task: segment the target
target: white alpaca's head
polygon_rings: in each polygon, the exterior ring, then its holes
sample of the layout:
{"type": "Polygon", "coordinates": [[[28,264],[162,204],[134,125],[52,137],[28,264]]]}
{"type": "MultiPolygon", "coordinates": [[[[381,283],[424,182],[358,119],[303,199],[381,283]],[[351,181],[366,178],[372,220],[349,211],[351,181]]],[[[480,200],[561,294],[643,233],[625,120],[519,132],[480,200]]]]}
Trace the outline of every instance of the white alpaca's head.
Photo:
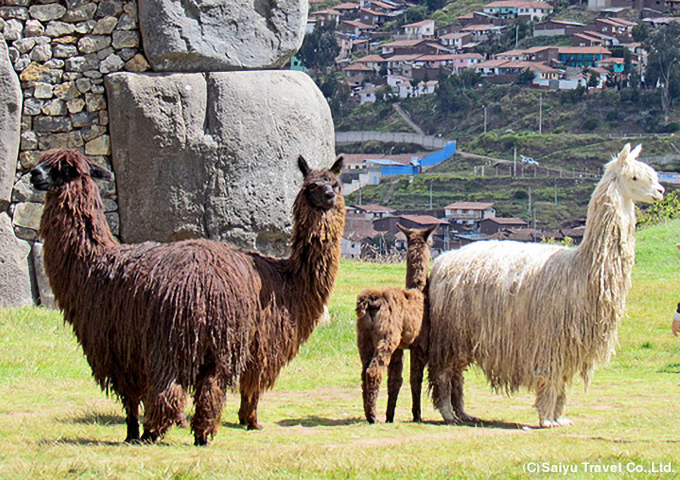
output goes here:
{"type": "Polygon", "coordinates": [[[609,174],[615,176],[623,199],[648,203],[655,203],[663,198],[664,188],[659,182],[657,173],[653,168],[646,164],[637,160],[637,158],[641,150],[640,144],[631,151],[631,144],[626,144],[617,157],[607,164],[605,175],[609,174]]]}

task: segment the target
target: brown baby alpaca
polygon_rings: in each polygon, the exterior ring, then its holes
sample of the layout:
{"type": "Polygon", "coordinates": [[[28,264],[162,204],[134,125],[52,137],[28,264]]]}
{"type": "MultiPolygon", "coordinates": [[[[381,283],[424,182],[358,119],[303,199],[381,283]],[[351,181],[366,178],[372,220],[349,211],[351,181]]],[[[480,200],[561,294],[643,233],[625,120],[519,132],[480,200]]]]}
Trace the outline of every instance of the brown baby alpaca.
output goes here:
{"type": "Polygon", "coordinates": [[[421,230],[408,229],[397,223],[397,227],[407,236],[407,268],[405,289],[392,288],[372,289],[365,290],[358,296],[356,309],[357,321],[357,342],[362,364],[362,387],[364,410],[368,423],[376,423],[376,403],[380,385],[386,369],[388,369],[388,402],[386,420],[393,423],[398,394],[402,384],[403,352],[405,348],[411,348],[411,367],[410,378],[412,398],[412,411],[414,421],[421,421],[421,388],[424,368],[427,362],[426,353],[426,344],[427,332],[423,325],[423,319],[425,299],[424,295],[429,269],[430,253],[427,241],[436,226],[421,230]]]}

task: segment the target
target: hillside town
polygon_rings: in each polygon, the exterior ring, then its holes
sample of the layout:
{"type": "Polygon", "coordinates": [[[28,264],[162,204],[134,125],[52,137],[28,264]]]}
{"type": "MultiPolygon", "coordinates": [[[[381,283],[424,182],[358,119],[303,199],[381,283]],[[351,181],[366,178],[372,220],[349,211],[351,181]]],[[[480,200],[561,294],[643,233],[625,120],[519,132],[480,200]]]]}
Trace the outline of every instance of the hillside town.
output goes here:
{"type": "Polygon", "coordinates": [[[400,0],[362,0],[358,3],[340,3],[329,8],[315,9],[313,0],[307,27],[308,32],[330,24],[333,28],[341,51],[335,60],[335,68],[342,71],[354,97],[362,104],[375,101],[381,88],[400,98],[434,93],[441,75],[459,74],[470,68],[488,83],[513,83],[522,75],[528,76],[527,83],[536,88],[559,90],[575,89],[580,86],[597,90],[619,84],[634,73],[643,79],[648,55],[641,42],[635,40],[635,28],[651,29],[679,19],[665,12],[679,13],[680,2],[675,0],[652,1],[588,0],[587,11],[594,19],[586,23],[553,17],[556,10],[552,3],[520,0],[502,0],[492,2],[457,18],[455,23],[439,26],[433,18],[406,24],[394,30],[395,21],[412,5],[400,0]],[[502,35],[515,34],[517,44],[520,30],[525,31],[528,25],[528,36],[541,37],[534,42],[543,44],[524,49],[516,48],[489,55],[480,52],[485,44],[496,42],[502,35]],[[631,17],[639,17],[640,21],[630,21],[631,17]],[[384,30],[387,24],[393,31],[384,30]]]}
{"type": "MultiPolygon", "coordinates": [[[[407,23],[399,21],[414,4],[396,0],[362,0],[358,3],[312,2],[306,30],[324,29],[333,32],[340,50],[331,68],[348,85],[355,104],[373,103],[386,94],[401,99],[435,93],[443,77],[473,73],[478,81],[491,85],[519,83],[531,88],[547,90],[573,90],[579,88],[592,92],[625,84],[631,76],[636,76],[636,82],[644,81],[649,56],[639,34],[680,19],[680,0],[659,1],[589,0],[587,6],[565,8],[552,2],[501,0],[482,5],[446,24],[438,17],[407,23]],[[502,44],[500,38],[510,39],[515,48],[494,52],[492,47],[502,44]],[[532,46],[519,48],[520,39],[529,41],[532,46]]],[[[353,259],[384,258],[404,251],[406,239],[396,223],[412,229],[435,226],[431,247],[433,255],[479,240],[506,239],[528,242],[541,241],[579,243],[583,235],[583,225],[571,225],[548,231],[539,230],[521,219],[496,217],[495,204],[488,202],[456,202],[442,209],[418,210],[397,210],[381,205],[352,205],[347,207],[347,220],[342,242],[342,257],[353,259]]],[[[377,184],[385,175],[418,175],[430,157],[350,155],[349,167],[343,177],[349,193],[367,184],[377,184]]],[[[444,161],[452,155],[440,155],[436,162],[444,161]]],[[[455,141],[450,148],[455,152],[455,141]]]]}

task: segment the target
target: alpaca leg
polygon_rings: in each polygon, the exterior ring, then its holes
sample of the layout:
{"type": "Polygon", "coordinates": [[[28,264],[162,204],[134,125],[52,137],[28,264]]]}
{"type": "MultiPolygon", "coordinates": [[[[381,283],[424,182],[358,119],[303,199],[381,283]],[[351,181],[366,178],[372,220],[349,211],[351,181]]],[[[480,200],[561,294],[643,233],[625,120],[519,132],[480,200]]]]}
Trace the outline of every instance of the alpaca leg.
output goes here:
{"type": "Polygon", "coordinates": [[[469,415],[465,412],[464,405],[464,368],[455,370],[451,380],[451,400],[453,409],[460,421],[466,423],[475,423],[480,422],[480,418],[469,415]]]}
{"type": "Polygon", "coordinates": [[[377,399],[380,385],[386,369],[388,361],[391,359],[396,347],[382,340],[378,345],[364,375],[365,380],[364,401],[364,408],[368,423],[374,423],[376,418],[375,412],[377,399]]]}
{"type": "Polygon", "coordinates": [[[184,389],[179,385],[173,382],[169,387],[159,393],[151,392],[144,401],[145,408],[144,423],[144,432],[141,438],[141,442],[152,443],[165,434],[170,427],[182,421],[184,417],[184,409],[186,402],[186,397],[184,389]]]}
{"type": "Polygon", "coordinates": [[[124,402],[124,406],[126,413],[127,437],[126,435],[125,443],[134,443],[139,442],[140,438],[139,417],[139,400],[126,399],[124,402]]]}
{"type": "Polygon", "coordinates": [[[539,381],[536,390],[536,400],[534,406],[537,410],[539,415],[539,426],[542,428],[552,428],[560,425],[554,420],[554,414],[556,406],[558,394],[556,389],[554,383],[546,379],[539,381]]]}
{"type": "Polygon", "coordinates": [[[374,349],[371,336],[371,331],[360,329],[357,333],[357,343],[362,366],[361,374],[362,388],[362,397],[365,415],[368,422],[372,425],[376,420],[376,410],[375,408],[377,393],[372,397],[374,393],[369,389],[368,384],[367,371],[374,354],[374,349]]]}
{"type": "Polygon", "coordinates": [[[388,400],[386,417],[386,421],[391,424],[394,420],[395,412],[398,397],[400,389],[403,383],[403,378],[402,374],[403,370],[403,355],[404,351],[401,349],[396,349],[392,355],[388,368],[388,400]]]}
{"type": "Polygon", "coordinates": [[[426,354],[422,347],[411,347],[410,360],[410,381],[412,401],[412,413],[414,422],[422,422],[421,413],[421,394],[424,369],[427,362],[426,354]]]}
{"type": "Polygon", "coordinates": [[[194,398],[195,412],[191,422],[191,426],[195,439],[195,445],[199,446],[203,446],[207,445],[217,432],[225,395],[216,378],[214,366],[213,367],[204,369],[200,372],[196,381],[194,398]]]}
{"type": "Polygon", "coordinates": [[[557,395],[555,407],[553,416],[553,420],[560,426],[568,426],[574,423],[565,416],[564,417],[566,406],[566,385],[563,384],[559,390],[557,395]]]}

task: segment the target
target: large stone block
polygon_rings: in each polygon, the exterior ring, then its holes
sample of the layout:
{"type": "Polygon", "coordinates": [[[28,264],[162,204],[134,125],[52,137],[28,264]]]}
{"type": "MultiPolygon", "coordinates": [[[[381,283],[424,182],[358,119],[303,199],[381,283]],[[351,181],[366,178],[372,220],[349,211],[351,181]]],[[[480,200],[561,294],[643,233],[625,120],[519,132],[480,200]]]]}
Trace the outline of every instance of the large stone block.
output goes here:
{"type": "Polygon", "coordinates": [[[295,161],[300,153],[315,167],[330,165],[334,158],[334,133],[330,110],[320,91],[305,73],[285,71],[261,71],[199,74],[148,74],[118,73],[107,76],[106,80],[111,119],[110,129],[113,161],[118,187],[121,238],[128,243],[150,240],[165,241],[203,237],[230,241],[241,246],[271,253],[283,254],[291,223],[292,203],[302,181],[295,161]]]}
{"type": "Polygon", "coordinates": [[[285,64],[299,49],[304,37],[308,8],[308,0],[201,0],[182,2],[174,0],[139,0],[139,19],[145,53],[153,70],[179,72],[223,71],[278,68],[285,64]]]}
{"type": "Polygon", "coordinates": [[[8,207],[15,178],[15,174],[20,145],[22,98],[22,93],[19,81],[9,58],[7,45],[0,36],[0,211],[5,211],[8,207]]]}
{"type": "Polygon", "coordinates": [[[0,308],[18,308],[35,303],[33,299],[29,266],[29,258],[31,251],[30,243],[18,239],[15,235],[11,220],[7,214],[3,212],[0,216],[0,308]]]}

